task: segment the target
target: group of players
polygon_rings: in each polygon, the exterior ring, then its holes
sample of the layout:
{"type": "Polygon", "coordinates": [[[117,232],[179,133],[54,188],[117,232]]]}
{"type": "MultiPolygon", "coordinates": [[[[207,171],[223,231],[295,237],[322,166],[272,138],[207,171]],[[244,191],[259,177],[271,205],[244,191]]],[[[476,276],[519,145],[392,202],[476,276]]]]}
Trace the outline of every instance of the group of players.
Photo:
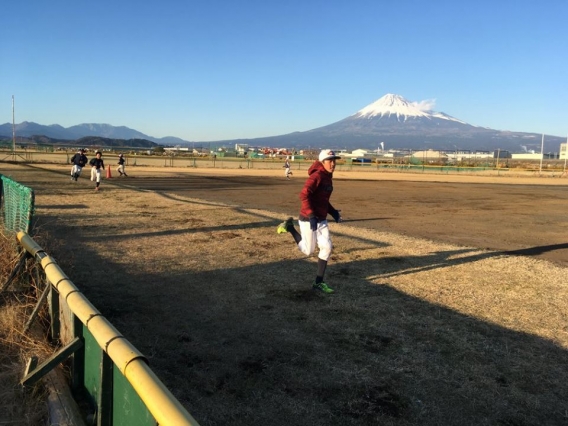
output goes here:
{"type": "MultiPolygon", "coordinates": [[[[91,167],[91,175],[90,180],[96,183],[95,191],[99,191],[102,171],[104,171],[105,167],[101,152],[97,151],[94,158],[89,161],[85,154],[85,149],[80,149],[70,160],[72,165],[71,174],[71,180],[77,182],[82,170],[88,163],[91,167]]],[[[117,171],[120,173],[120,176],[128,176],[125,171],[125,159],[123,154],[119,154],[118,165],[117,171]]]]}
{"type": "MultiPolygon", "coordinates": [[[[277,227],[277,234],[290,233],[299,250],[307,256],[312,255],[317,247],[319,249],[316,276],[312,285],[313,289],[329,294],[335,291],[324,281],[324,277],[328,261],[331,256],[332,245],[327,218],[328,214],[338,223],[342,221],[340,211],[334,208],[330,202],[330,198],[333,190],[332,179],[336,164],[336,160],[340,158],[334,151],[325,149],[321,151],[317,159],[308,170],[308,177],[300,194],[301,205],[298,223],[299,231],[294,227],[294,221],[292,216],[277,227]]],[[[76,182],[87,163],[91,166],[91,181],[96,182],[95,191],[99,191],[101,173],[105,168],[101,152],[97,151],[94,158],[89,161],[85,154],[85,150],[81,148],[71,159],[71,180],[76,182]]],[[[120,153],[117,170],[121,176],[128,176],[124,171],[125,157],[120,153]]],[[[287,157],[284,166],[286,170],[285,175],[288,180],[291,174],[289,158],[287,157]]]]}

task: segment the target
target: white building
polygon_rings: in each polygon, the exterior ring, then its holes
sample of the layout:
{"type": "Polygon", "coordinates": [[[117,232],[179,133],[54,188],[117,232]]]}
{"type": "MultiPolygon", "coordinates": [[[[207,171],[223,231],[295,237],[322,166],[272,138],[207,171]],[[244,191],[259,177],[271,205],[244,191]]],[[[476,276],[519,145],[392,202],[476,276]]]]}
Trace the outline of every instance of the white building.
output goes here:
{"type": "Polygon", "coordinates": [[[419,160],[428,161],[447,161],[448,157],[445,152],[429,149],[430,150],[416,151],[411,153],[410,157],[414,157],[419,160]]]}
{"type": "Polygon", "coordinates": [[[237,154],[238,155],[243,155],[249,151],[250,149],[250,148],[249,144],[235,144],[235,151],[237,154]]]}
{"type": "Polygon", "coordinates": [[[541,160],[544,156],[540,153],[534,153],[526,152],[524,153],[512,153],[511,155],[511,159],[516,160],[541,160]]]}
{"type": "Polygon", "coordinates": [[[183,147],[177,146],[175,147],[164,147],[164,151],[172,153],[181,152],[189,152],[190,148],[188,147],[183,147]]]}
{"type": "Polygon", "coordinates": [[[361,158],[365,157],[368,153],[368,151],[363,149],[356,149],[349,153],[345,150],[338,151],[340,152],[337,154],[343,158],[361,158]]]}
{"type": "Polygon", "coordinates": [[[563,159],[566,160],[567,158],[567,151],[568,143],[562,143],[560,144],[559,159],[563,159]]]}
{"type": "Polygon", "coordinates": [[[477,151],[473,152],[469,151],[463,151],[457,150],[455,151],[447,151],[446,154],[448,158],[448,161],[453,162],[461,162],[465,160],[482,160],[491,159],[495,156],[492,152],[486,151],[477,151]]]}

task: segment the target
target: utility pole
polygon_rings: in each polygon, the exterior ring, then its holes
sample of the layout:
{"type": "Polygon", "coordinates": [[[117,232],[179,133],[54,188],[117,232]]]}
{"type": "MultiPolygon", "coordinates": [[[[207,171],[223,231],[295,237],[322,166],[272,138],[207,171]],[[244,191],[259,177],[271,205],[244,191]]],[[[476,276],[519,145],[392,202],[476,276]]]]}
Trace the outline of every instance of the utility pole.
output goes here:
{"type": "Polygon", "coordinates": [[[542,134],[541,147],[540,165],[539,170],[539,176],[542,172],[543,154],[544,137],[544,133],[542,134]]]}
{"type": "Polygon", "coordinates": [[[13,137],[12,150],[12,154],[15,155],[15,118],[14,99],[14,95],[12,95],[12,104],[13,122],[13,137]]]}
{"type": "Polygon", "coordinates": [[[568,158],[568,135],[566,135],[566,144],[564,147],[564,169],[562,173],[563,174],[567,173],[566,172],[566,158],[568,158]]]}
{"type": "Polygon", "coordinates": [[[458,150],[457,145],[454,144],[455,150],[455,164],[454,164],[457,169],[458,166],[458,150]]]}

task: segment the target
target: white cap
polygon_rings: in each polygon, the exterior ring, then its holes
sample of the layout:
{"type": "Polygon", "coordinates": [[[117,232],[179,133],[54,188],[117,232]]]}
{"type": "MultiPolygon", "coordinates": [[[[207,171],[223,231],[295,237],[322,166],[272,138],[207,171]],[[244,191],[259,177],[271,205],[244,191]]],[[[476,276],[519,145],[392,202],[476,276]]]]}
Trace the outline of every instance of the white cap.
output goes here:
{"type": "Polygon", "coordinates": [[[325,160],[336,159],[342,158],[341,157],[336,155],[334,151],[327,149],[325,149],[321,151],[319,155],[319,161],[322,162],[325,160]]]}

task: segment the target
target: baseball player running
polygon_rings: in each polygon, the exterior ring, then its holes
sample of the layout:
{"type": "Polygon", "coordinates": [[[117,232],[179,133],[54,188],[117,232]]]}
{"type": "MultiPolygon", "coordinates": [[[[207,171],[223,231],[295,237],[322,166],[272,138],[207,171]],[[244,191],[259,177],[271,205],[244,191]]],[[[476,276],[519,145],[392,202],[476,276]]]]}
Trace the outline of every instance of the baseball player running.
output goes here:
{"type": "Polygon", "coordinates": [[[299,218],[300,233],[295,228],[291,217],[277,227],[277,234],[287,232],[291,233],[293,238],[301,252],[308,256],[314,252],[317,244],[319,249],[318,258],[318,266],[316,278],[312,288],[329,294],[335,291],[324,282],[324,275],[332,250],[332,244],[327,219],[329,213],[336,222],[341,222],[340,212],[333,207],[329,201],[333,190],[332,179],[336,164],[336,159],[340,158],[331,150],[322,150],[319,155],[318,160],[314,162],[307,172],[309,176],[299,196],[301,203],[299,218]]]}
{"type": "Polygon", "coordinates": [[[71,181],[77,181],[81,173],[82,169],[87,163],[88,159],[85,155],[85,149],[81,149],[76,153],[75,153],[71,159],[71,164],[73,164],[71,171],[71,181]]]}
{"type": "Polygon", "coordinates": [[[101,179],[101,171],[104,170],[104,163],[102,157],[102,153],[99,151],[96,152],[96,157],[92,159],[89,163],[92,166],[91,171],[91,181],[95,181],[96,183],[95,191],[99,191],[99,187],[101,179]]]}

